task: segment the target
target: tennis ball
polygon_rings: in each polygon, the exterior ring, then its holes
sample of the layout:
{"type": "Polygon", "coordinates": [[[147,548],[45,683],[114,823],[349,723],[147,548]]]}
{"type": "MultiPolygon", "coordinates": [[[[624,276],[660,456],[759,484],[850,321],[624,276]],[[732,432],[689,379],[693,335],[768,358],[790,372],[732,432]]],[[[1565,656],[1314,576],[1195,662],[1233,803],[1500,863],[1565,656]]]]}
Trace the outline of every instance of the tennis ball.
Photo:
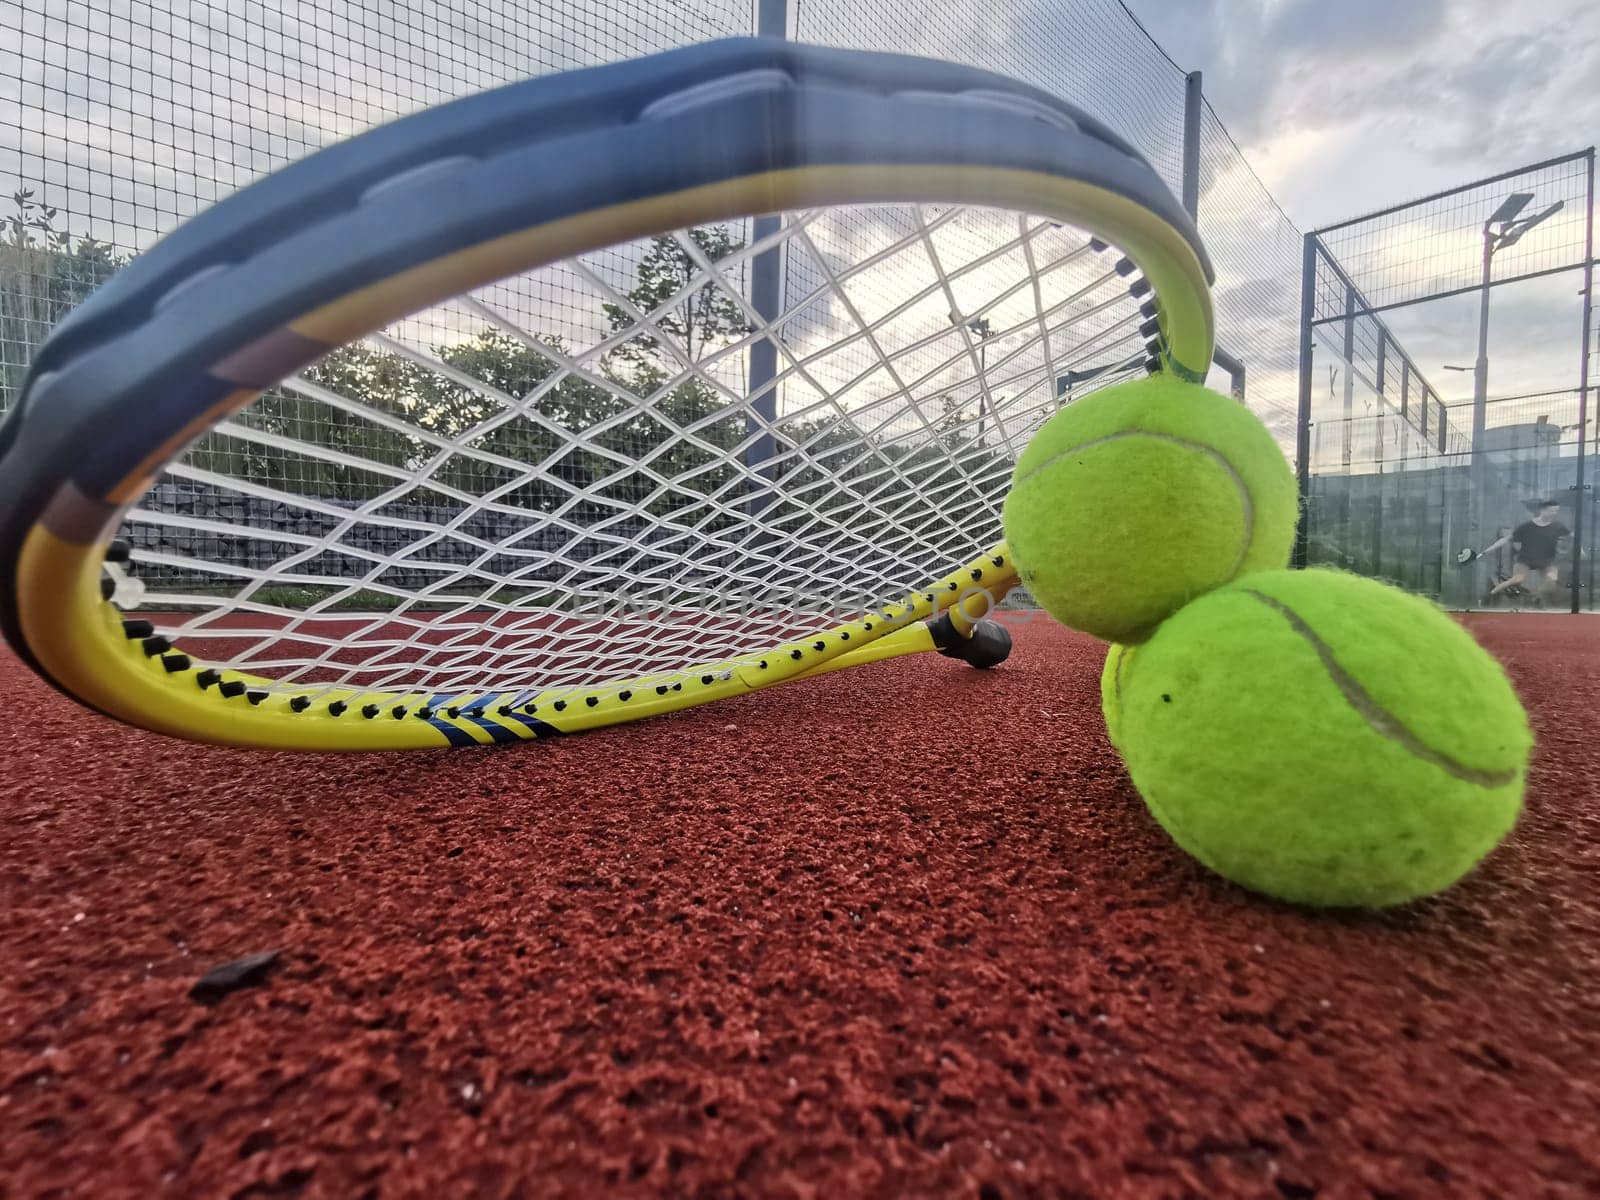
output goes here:
{"type": "Polygon", "coordinates": [[[1266,428],[1238,401],[1168,375],[1158,375],[1105,388],[1060,410],[1036,432],[1018,460],[1003,516],[1006,537],[1023,582],[1042,606],[1062,623],[1112,642],[1137,642],[1187,601],[1246,572],[1281,567],[1287,563],[1296,521],[1296,485],[1286,460],[1266,428]]]}
{"type": "Polygon", "coordinates": [[[1114,643],[1109,647],[1100,682],[1102,712],[1106,725],[1108,736],[1113,746],[1120,749],[1120,718],[1122,675],[1132,661],[1133,648],[1114,643]]]}
{"type": "Polygon", "coordinates": [[[1430,895],[1454,883],[1502,840],[1520,811],[1532,738],[1524,711],[1500,666],[1457,624],[1426,600],[1345,572],[1320,570],[1259,572],[1200,597],[1165,622],[1121,670],[1117,730],[1125,764],[1154,817],[1184,849],[1227,879],[1271,896],[1310,905],[1379,907],[1430,895]]]}

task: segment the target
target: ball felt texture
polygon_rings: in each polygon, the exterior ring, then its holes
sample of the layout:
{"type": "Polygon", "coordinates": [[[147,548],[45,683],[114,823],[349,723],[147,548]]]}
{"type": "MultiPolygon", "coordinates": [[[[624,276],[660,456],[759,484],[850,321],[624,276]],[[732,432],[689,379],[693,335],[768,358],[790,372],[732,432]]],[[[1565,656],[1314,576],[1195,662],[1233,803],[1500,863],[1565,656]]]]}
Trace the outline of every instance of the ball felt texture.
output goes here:
{"type": "Polygon", "coordinates": [[[1246,572],[1285,566],[1292,545],[1297,509],[1295,481],[1284,456],[1263,424],[1238,401],[1165,374],[1107,387],[1061,409],[1036,432],[1018,460],[1004,510],[1004,531],[1021,577],[1039,603],[1062,623],[1110,641],[1137,642],[1185,602],[1246,572]]]}
{"type": "Polygon", "coordinates": [[[1133,648],[1114,643],[1109,646],[1100,681],[1101,705],[1109,739],[1114,747],[1120,748],[1120,718],[1122,674],[1131,665],[1133,648]]]}
{"type": "Polygon", "coordinates": [[[1270,896],[1310,905],[1382,907],[1435,893],[1458,880],[1506,835],[1520,810],[1532,738],[1523,708],[1501,668],[1461,627],[1429,602],[1379,583],[1335,570],[1257,573],[1216,590],[1182,609],[1159,628],[1120,672],[1117,732],[1129,773],[1157,821],[1191,854],[1226,878],[1270,896]]]}

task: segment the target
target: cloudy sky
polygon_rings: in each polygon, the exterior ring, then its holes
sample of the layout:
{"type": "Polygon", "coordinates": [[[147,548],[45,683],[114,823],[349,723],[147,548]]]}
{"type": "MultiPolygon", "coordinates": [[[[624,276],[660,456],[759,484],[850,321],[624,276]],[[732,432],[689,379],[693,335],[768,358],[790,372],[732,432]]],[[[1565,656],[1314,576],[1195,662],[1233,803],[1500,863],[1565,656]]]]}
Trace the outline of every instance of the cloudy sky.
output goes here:
{"type": "MultiPolygon", "coordinates": [[[[1183,68],[1203,70],[1206,94],[1260,176],[1298,227],[1310,229],[1545,158],[1580,149],[1600,141],[1600,10],[1586,0],[1127,0],[1148,31],[1183,68]]],[[[1578,274],[1496,291],[1491,349],[1491,394],[1574,386],[1578,356],[1578,274]]],[[[1391,324],[1435,384],[1452,400],[1470,396],[1470,375],[1442,371],[1443,363],[1470,364],[1475,354],[1476,298],[1471,296],[1394,314],[1391,324]]]]}

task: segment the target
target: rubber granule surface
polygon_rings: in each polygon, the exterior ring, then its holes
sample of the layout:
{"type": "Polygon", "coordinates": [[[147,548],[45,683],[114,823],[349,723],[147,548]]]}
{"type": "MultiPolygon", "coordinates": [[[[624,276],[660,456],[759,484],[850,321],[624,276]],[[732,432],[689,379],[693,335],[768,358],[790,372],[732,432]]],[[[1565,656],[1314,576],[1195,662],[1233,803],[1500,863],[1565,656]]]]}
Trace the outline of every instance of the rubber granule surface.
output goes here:
{"type": "Polygon", "coordinates": [[[220,750],[122,728],[59,697],[2,651],[0,680],[9,710],[0,743],[0,1195],[9,1196],[1072,1196],[1592,1196],[1600,1183],[1600,618],[1475,618],[1470,627],[1510,669],[1539,735],[1526,813],[1505,847],[1445,895],[1381,915],[1322,914],[1258,899],[1212,876],[1176,849],[1145,812],[1104,736],[1096,692],[1103,647],[1039,618],[1017,623],[1013,660],[987,674],[930,655],[877,665],[631,727],[497,750],[332,757],[220,750]]]}

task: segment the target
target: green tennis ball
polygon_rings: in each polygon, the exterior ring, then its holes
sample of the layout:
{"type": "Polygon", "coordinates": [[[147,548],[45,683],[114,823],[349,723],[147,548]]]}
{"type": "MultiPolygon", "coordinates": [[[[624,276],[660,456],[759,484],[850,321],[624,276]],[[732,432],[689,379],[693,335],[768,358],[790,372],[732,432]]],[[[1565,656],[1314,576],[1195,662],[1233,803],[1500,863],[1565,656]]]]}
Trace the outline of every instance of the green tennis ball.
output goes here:
{"type": "Polygon", "coordinates": [[[1100,682],[1102,712],[1105,722],[1109,739],[1113,746],[1120,749],[1120,717],[1122,676],[1132,661],[1133,648],[1115,643],[1109,646],[1100,682]]]}
{"type": "Polygon", "coordinates": [[[1129,773],[1156,819],[1184,849],[1227,879],[1271,896],[1311,905],[1379,907],[1432,894],[1454,883],[1502,840],[1520,811],[1532,738],[1524,711],[1502,669],[1463,629],[1428,601],[1350,574],[1320,569],[1257,573],[1214,591],[1180,610],[1143,643],[1121,671],[1117,731],[1129,773]]]}
{"type": "Polygon", "coordinates": [[[1297,513],[1296,485],[1284,456],[1263,424],[1236,400],[1165,374],[1107,387],[1060,410],[1036,432],[1018,460],[1004,511],[1004,530],[1021,578],[1041,605],[1062,623],[1110,641],[1137,642],[1185,602],[1246,572],[1285,566],[1292,543],[1297,513]]]}

